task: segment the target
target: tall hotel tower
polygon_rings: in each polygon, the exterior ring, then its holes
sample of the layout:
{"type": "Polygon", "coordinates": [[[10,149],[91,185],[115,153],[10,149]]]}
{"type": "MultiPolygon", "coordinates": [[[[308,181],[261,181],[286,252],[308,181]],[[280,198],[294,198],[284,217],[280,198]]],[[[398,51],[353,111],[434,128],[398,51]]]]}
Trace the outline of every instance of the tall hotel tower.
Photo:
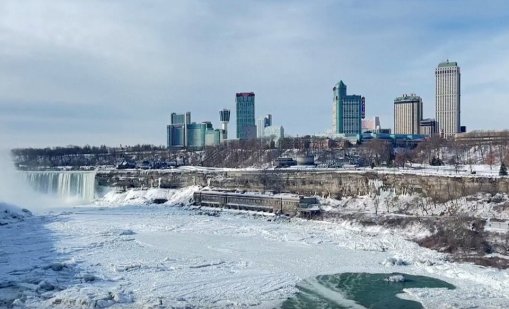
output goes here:
{"type": "Polygon", "coordinates": [[[420,129],[420,123],[423,117],[423,105],[421,97],[414,94],[408,95],[404,94],[403,96],[399,97],[394,100],[394,134],[421,134],[420,129]]]}
{"type": "Polygon", "coordinates": [[[347,95],[347,86],[341,81],[335,85],[333,89],[333,133],[349,136],[357,135],[362,133],[361,119],[364,119],[365,98],[359,95],[347,95]]]}
{"type": "Polygon", "coordinates": [[[448,60],[439,64],[435,71],[436,81],[436,119],[438,127],[438,133],[444,136],[445,138],[453,136],[461,131],[460,114],[461,109],[460,98],[461,91],[460,86],[460,69],[456,62],[450,62],[448,60]]]}
{"type": "Polygon", "coordinates": [[[241,140],[245,140],[256,139],[256,135],[255,112],[255,96],[254,92],[245,92],[243,93],[236,93],[236,104],[237,138],[241,140]]]}

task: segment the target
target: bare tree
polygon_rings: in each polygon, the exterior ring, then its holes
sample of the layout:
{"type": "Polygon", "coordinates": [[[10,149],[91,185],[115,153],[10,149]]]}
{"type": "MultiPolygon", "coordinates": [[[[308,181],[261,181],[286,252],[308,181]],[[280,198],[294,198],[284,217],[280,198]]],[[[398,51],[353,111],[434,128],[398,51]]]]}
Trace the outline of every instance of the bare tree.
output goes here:
{"type": "Polygon", "coordinates": [[[396,152],[394,162],[395,166],[403,168],[405,168],[405,166],[407,162],[411,161],[412,156],[412,152],[406,149],[401,149],[401,150],[396,152]]]}
{"type": "Polygon", "coordinates": [[[389,141],[378,139],[374,139],[368,141],[363,144],[361,148],[361,152],[369,162],[378,166],[385,162],[389,164],[391,160],[393,151],[392,145],[389,141]]]}

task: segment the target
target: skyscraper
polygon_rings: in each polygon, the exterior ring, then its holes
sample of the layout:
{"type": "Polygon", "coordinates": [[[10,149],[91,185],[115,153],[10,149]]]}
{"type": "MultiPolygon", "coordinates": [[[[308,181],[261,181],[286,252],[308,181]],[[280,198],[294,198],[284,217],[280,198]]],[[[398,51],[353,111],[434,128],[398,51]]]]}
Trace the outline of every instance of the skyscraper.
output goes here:
{"type": "Polygon", "coordinates": [[[201,149],[206,146],[219,145],[221,141],[222,130],[214,129],[211,122],[207,121],[200,123],[191,122],[191,113],[189,112],[181,114],[172,113],[170,123],[167,127],[167,148],[182,148],[201,149]]]}
{"type": "Polygon", "coordinates": [[[188,133],[187,128],[191,121],[191,114],[192,113],[188,112],[184,114],[179,114],[173,113],[171,114],[170,125],[167,126],[167,148],[182,147],[187,147],[188,133]]]}
{"type": "Polygon", "coordinates": [[[448,60],[439,64],[435,71],[436,81],[436,119],[438,127],[438,132],[447,138],[448,137],[453,136],[461,131],[461,126],[460,115],[461,109],[460,98],[461,94],[460,83],[460,69],[456,62],[450,62],[448,60]]]}
{"type": "Polygon", "coordinates": [[[264,129],[267,127],[272,126],[272,115],[270,114],[268,114],[262,118],[259,118],[257,122],[257,138],[263,138],[264,136],[264,129]]]}
{"type": "Polygon", "coordinates": [[[255,94],[252,92],[245,92],[243,93],[237,93],[236,96],[237,136],[237,138],[242,140],[255,139],[256,137],[255,112],[255,94]]]}
{"type": "Polygon", "coordinates": [[[414,94],[408,95],[404,94],[403,96],[397,97],[394,101],[394,134],[420,134],[420,123],[423,117],[423,105],[421,97],[414,94]]]}
{"type": "Polygon", "coordinates": [[[340,134],[351,135],[349,136],[360,134],[362,133],[361,120],[363,117],[365,98],[359,95],[347,95],[347,87],[341,80],[333,89],[333,133],[340,134]]]}

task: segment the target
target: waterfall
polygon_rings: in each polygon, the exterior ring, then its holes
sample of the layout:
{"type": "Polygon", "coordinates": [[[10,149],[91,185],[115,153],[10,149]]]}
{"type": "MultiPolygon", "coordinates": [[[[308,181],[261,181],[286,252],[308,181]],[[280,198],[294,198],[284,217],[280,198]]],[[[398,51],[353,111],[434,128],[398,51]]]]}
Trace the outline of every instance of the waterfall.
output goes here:
{"type": "Polygon", "coordinates": [[[66,201],[71,201],[90,202],[94,200],[95,196],[95,172],[73,171],[29,171],[24,173],[27,180],[34,190],[40,192],[54,195],[66,201]]]}

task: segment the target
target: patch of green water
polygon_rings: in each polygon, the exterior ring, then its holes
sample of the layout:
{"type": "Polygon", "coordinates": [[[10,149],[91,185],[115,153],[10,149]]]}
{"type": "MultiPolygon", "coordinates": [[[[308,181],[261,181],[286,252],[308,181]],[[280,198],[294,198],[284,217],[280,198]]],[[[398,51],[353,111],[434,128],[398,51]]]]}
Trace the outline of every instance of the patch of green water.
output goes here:
{"type": "Polygon", "coordinates": [[[309,308],[362,308],[385,309],[419,309],[424,307],[418,302],[400,298],[396,295],[403,293],[403,289],[414,288],[441,288],[454,289],[454,286],[441,280],[424,276],[417,276],[397,273],[387,274],[353,273],[344,273],[332,275],[322,275],[315,278],[305,280],[296,285],[299,291],[293,296],[287,299],[282,305],[282,309],[309,308]]]}

